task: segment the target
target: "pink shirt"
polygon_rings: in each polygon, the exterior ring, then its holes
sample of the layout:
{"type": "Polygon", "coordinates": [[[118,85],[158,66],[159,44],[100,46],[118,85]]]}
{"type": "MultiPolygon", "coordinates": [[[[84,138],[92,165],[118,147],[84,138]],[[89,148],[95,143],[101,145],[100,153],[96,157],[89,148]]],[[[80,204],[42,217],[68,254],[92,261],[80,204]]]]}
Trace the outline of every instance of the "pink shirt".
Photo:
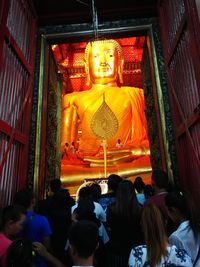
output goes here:
{"type": "Polygon", "coordinates": [[[0,266],[5,267],[6,267],[6,253],[8,248],[12,242],[11,240],[6,237],[3,233],[0,233],[0,266]]]}

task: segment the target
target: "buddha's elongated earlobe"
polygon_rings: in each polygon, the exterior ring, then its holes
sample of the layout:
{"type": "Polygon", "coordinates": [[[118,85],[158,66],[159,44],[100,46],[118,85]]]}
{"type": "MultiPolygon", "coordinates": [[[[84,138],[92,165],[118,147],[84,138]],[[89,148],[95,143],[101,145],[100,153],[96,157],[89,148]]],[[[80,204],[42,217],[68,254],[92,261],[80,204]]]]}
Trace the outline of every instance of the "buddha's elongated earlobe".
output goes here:
{"type": "Polygon", "coordinates": [[[85,67],[86,79],[86,86],[90,86],[91,82],[89,70],[88,62],[85,61],[84,63],[85,67]]]}
{"type": "Polygon", "coordinates": [[[86,86],[90,86],[91,84],[90,72],[89,67],[89,54],[92,47],[92,43],[90,42],[89,42],[86,47],[85,50],[85,56],[84,61],[86,76],[86,86]]]}
{"type": "Polygon", "coordinates": [[[91,81],[89,73],[88,73],[86,77],[86,86],[90,86],[91,82],[91,81]]]}
{"type": "Polygon", "coordinates": [[[118,75],[120,84],[123,84],[123,71],[124,61],[122,58],[121,61],[119,65],[118,71],[118,75]]]}

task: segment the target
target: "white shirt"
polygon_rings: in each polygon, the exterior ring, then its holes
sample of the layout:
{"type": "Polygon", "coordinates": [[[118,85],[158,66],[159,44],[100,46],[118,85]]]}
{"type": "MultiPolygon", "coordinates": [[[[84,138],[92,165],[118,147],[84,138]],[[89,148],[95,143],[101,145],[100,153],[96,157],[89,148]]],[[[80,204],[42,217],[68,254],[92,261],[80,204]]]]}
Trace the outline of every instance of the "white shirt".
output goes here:
{"type": "Polygon", "coordinates": [[[138,202],[142,205],[143,205],[146,199],[145,200],[145,195],[142,193],[136,193],[136,195],[138,202]]]}
{"type": "MultiPolygon", "coordinates": [[[[191,259],[188,255],[185,250],[181,249],[179,249],[175,246],[168,246],[167,249],[167,255],[161,259],[161,262],[154,267],[162,267],[170,265],[168,264],[173,264],[173,266],[192,267],[193,265],[191,259]]],[[[143,267],[145,263],[145,267],[150,267],[150,266],[147,262],[147,250],[145,245],[141,246],[138,246],[132,249],[129,257],[128,266],[131,267],[143,267]]]]}
{"type": "MultiPolygon", "coordinates": [[[[169,238],[169,241],[171,245],[175,245],[179,248],[182,248],[186,250],[188,254],[191,258],[193,262],[194,262],[197,256],[200,245],[200,234],[195,238],[193,231],[190,226],[188,219],[180,224],[176,231],[171,234],[169,238]]],[[[200,266],[200,258],[197,264],[196,262],[196,266],[199,266],[200,266]]]]}
{"type": "Polygon", "coordinates": [[[109,241],[109,237],[106,230],[105,226],[101,223],[100,227],[98,228],[99,230],[99,235],[101,238],[103,243],[105,244],[109,241]]]}
{"type": "Polygon", "coordinates": [[[115,148],[121,148],[122,147],[122,143],[118,143],[118,141],[115,146],[117,147],[115,148]]]}
{"type": "MultiPolygon", "coordinates": [[[[93,202],[95,207],[94,209],[94,213],[96,214],[97,219],[98,219],[102,222],[106,222],[106,213],[100,204],[96,202],[93,202]]],[[[71,215],[77,207],[78,205],[78,203],[75,204],[75,205],[71,207],[71,215]]]]}

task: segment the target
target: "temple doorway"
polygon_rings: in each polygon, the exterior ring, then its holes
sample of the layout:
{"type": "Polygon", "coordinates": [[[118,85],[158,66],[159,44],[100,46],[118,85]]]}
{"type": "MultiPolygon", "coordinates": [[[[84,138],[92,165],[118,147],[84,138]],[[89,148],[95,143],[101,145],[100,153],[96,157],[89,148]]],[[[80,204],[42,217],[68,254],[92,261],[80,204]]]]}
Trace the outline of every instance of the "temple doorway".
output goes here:
{"type": "MultiPolygon", "coordinates": [[[[44,48],[48,47],[49,51],[48,58],[48,63],[49,67],[46,76],[46,83],[48,83],[46,95],[48,104],[46,108],[48,118],[46,124],[47,129],[46,136],[46,167],[43,175],[46,177],[46,183],[48,186],[48,181],[56,177],[60,177],[65,187],[69,188],[71,195],[75,194],[78,188],[84,181],[93,180],[100,180],[105,178],[104,166],[89,162],[76,156],[68,158],[64,155],[65,147],[65,143],[70,144],[74,142],[75,151],[78,147],[79,137],[76,139],[65,139],[63,113],[65,109],[63,105],[63,97],[68,94],[82,92],[90,90],[86,85],[86,77],[84,63],[84,53],[86,45],[90,39],[85,37],[68,38],[59,42],[54,40],[45,43],[44,48]]],[[[149,151],[143,158],[139,157],[133,160],[125,162],[123,160],[119,163],[107,167],[107,176],[112,173],[117,173],[122,176],[132,180],[137,176],[142,176],[146,183],[150,183],[151,171],[152,168],[162,168],[166,169],[170,163],[169,153],[166,148],[167,146],[165,138],[162,133],[165,126],[165,121],[160,114],[163,113],[162,93],[160,89],[159,79],[157,75],[158,71],[157,60],[152,34],[148,27],[148,31],[127,31],[120,33],[107,34],[106,38],[115,39],[122,46],[124,61],[123,82],[123,86],[130,87],[142,88],[145,100],[145,114],[148,132],[149,145],[149,151]]],[[[79,130],[77,134],[81,134],[79,130]]],[[[131,127],[131,124],[126,126],[131,127]]]]}
{"type": "MultiPolygon", "coordinates": [[[[110,174],[115,173],[127,178],[131,178],[140,175],[144,176],[148,183],[151,172],[151,166],[148,136],[144,147],[141,143],[128,144],[125,140],[129,138],[125,134],[126,129],[118,129],[118,138],[115,133],[112,141],[108,140],[106,152],[107,161],[106,164],[106,178],[105,175],[104,156],[101,144],[101,140],[93,141],[96,136],[92,135],[87,143],[84,147],[84,151],[79,150],[80,143],[88,125],[83,125],[81,118],[78,118],[79,122],[75,121],[74,109],[80,109],[80,106],[70,108],[68,103],[66,104],[65,98],[68,99],[71,93],[79,98],[87,94],[87,107],[84,111],[84,113],[92,111],[86,111],[92,106],[97,105],[94,108],[94,114],[98,109],[97,96],[93,97],[88,91],[93,89],[86,84],[86,73],[84,63],[84,55],[87,42],[80,42],[76,43],[72,43],[56,44],[52,45],[53,54],[62,78],[62,97],[61,120],[61,178],[66,186],[71,187],[81,183],[85,180],[94,179],[101,180],[107,178],[110,174]],[[91,142],[91,148],[89,152],[86,151],[89,146],[88,142],[91,142]],[[134,156],[133,148],[137,149],[134,156]],[[84,91],[86,94],[79,94],[84,91]]],[[[122,48],[122,57],[124,61],[123,70],[123,84],[120,90],[128,88],[131,90],[138,90],[134,88],[141,88],[143,92],[142,69],[142,63],[144,48],[146,40],[146,36],[135,36],[133,37],[115,38],[122,48]]],[[[112,97],[108,94],[106,101],[111,97],[114,102],[114,98],[123,98],[118,100],[118,106],[110,104],[109,105],[115,114],[119,112],[120,121],[124,119],[124,115],[122,115],[120,110],[123,106],[123,102],[126,101],[121,94],[116,91],[112,97]]],[[[127,128],[131,128],[126,132],[129,136],[134,123],[130,113],[126,122],[127,128]]],[[[138,114],[132,110],[127,111],[134,114],[133,116],[143,116],[144,110],[144,106],[138,108],[143,110],[138,114]]],[[[132,109],[136,108],[135,104],[129,98],[128,103],[131,101],[132,109]]],[[[125,98],[136,97],[129,93],[125,98]]],[[[136,123],[140,119],[139,117],[134,119],[136,123]]],[[[147,127],[145,121],[141,127],[147,127]]],[[[135,136],[138,129],[142,133],[139,129],[134,128],[135,136]]],[[[90,124],[89,119],[86,124],[90,124]]],[[[101,120],[103,115],[101,114],[101,120]]]]}

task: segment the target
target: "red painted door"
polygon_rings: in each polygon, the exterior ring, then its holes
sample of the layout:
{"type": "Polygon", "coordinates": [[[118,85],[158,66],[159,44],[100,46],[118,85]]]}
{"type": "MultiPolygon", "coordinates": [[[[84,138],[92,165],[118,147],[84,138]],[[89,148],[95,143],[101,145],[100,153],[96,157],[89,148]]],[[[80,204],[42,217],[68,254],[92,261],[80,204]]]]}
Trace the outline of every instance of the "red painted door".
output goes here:
{"type": "Polygon", "coordinates": [[[0,90],[0,207],[10,203],[13,195],[17,189],[22,188],[26,183],[28,151],[29,130],[30,126],[32,96],[34,67],[35,44],[36,38],[36,19],[30,1],[16,0],[7,1],[7,0],[0,1],[0,90]]]}
{"type": "Polygon", "coordinates": [[[159,11],[161,35],[162,39],[165,62],[167,72],[168,86],[174,125],[179,172],[181,184],[192,192],[193,195],[197,200],[200,193],[200,44],[200,26],[198,14],[198,8],[195,0],[164,0],[159,2],[159,11]]]}

